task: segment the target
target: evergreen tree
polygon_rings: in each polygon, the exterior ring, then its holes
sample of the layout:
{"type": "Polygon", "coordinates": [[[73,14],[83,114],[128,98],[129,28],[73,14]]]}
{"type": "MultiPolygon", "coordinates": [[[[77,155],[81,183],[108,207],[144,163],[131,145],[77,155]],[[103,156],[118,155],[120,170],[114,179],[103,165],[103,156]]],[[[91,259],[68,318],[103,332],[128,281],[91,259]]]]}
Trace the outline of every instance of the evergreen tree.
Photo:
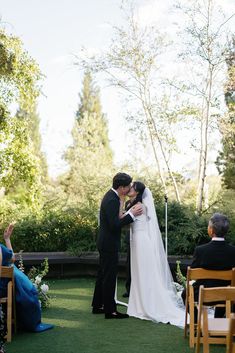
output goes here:
{"type": "Polygon", "coordinates": [[[100,198],[101,194],[110,183],[110,178],[112,174],[112,151],[109,143],[107,122],[105,116],[102,112],[99,90],[95,85],[92,79],[90,72],[86,72],[84,76],[82,92],[79,96],[80,100],[74,126],[72,130],[73,144],[66,153],[65,158],[69,164],[70,170],[67,176],[66,181],[67,190],[70,200],[74,200],[76,204],[80,202],[85,206],[96,206],[100,198]]]}
{"type": "Polygon", "coordinates": [[[29,135],[33,152],[33,153],[38,159],[38,161],[43,183],[44,183],[49,180],[48,179],[48,168],[46,159],[45,155],[42,151],[42,144],[40,130],[40,119],[35,106],[33,110],[29,115],[28,113],[28,119],[29,135]]]}
{"type": "Polygon", "coordinates": [[[220,128],[222,135],[222,141],[223,149],[220,153],[216,163],[219,171],[222,176],[223,182],[226,188],[231,189],[235,189],[235,36],[231,42],[229,50],[229,54],[226,61],[228,69],[228,77],[227,82],[225,88],[225,100],[228,110],[227,114],[224,118],[221,123],[220,128]]]}

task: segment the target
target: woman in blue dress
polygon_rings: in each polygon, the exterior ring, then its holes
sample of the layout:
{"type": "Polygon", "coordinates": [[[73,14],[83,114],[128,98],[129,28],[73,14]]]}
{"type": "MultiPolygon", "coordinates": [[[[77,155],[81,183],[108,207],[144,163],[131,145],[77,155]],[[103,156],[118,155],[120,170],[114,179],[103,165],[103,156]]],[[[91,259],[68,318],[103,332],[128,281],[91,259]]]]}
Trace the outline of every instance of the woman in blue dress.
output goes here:
{"type": "MultiPolygon", "coordinates": [[[[17,326],[22,330],[26,331],[39,332],[47,330],[53,327],[53,325],[47,324],[43,324],[41,321],[41,309],[40,304],[38,298],[38,294],[37,290],[33,284],[26,275],[22,272],[15,266],[14,267],[15,290],[16,308],[17,326]]],[[[0,243],[1,250],[2,256],[2,266],[12,266],[15,259],[10,238],[14,227],[11,223],[4,233],[5,246],[0,243]]],[[[0,298],[6,294],[7,287],[7,283],[4,279],[0,279],[0,298]]]]}
{"type": "MultiPolygon", "coordinates": [[[[4,317],[2,309],[2,305],[0,305],[0,353],[5,353],[4,347],[6,332],[6,326],[4,322],[4,317]]],[[[0,276],[1,278],[1,274],[2,258],[2,251],[0,246],[0,276]]]]}

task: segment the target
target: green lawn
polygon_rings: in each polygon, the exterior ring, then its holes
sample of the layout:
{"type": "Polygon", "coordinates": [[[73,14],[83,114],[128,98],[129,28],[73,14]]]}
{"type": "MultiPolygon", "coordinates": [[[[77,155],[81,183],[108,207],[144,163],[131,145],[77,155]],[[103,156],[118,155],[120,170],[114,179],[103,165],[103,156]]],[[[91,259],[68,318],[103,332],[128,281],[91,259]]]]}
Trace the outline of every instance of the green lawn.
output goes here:
{"type": "MultiPolygon", "coordinates": [[[[94,279],[83,279],[61,280],[50,281],[50,292],[53,297],[52,304],[50,308],[43,312],[43,322],[55,324],[55,328],[46,332],[40,333],[19,333],[13,336],[13,340],[7,347],[7,353],[112,353],[160,353],[169,352],[180,353],[195,352],[188,345],[188,340],[183,339],[183,330],[173,326],[153,323],[153,322],[130,318],[126,320],[105,320],[103,315],[92,315],[90,307],[94,284],[94,279]]],[[[210,352],[217,353],[224,353],[226,348],[217,346],[212,348],[210,352]]],[[[123,291],[123,284],[119,283],[120,298],[123,291]]],[[[125,307],[119,307],[119,311],[125,311],[125,307]]]]}

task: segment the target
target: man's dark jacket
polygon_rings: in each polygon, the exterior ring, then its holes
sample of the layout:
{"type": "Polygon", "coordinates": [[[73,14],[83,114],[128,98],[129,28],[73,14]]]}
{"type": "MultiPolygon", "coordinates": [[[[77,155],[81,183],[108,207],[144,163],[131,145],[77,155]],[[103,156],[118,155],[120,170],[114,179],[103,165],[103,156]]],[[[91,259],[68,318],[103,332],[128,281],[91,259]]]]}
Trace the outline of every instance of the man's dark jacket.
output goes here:
{"type": "MultiPolygon", "coordinates": [[[[235,265],[235,246],[230,245],[225,242],[227,241],[221,240],[222,241],[211,240],[209,243],[196,247],[195,250],[192,263],[190,268],[202,268],[212,270],[227,270],[232,269],[235,265]]],[[[193,284],[196,297],[198,296],[199,288],[200,285],[204,285],[205,287],[209,287],[226,286],[230,284],[230,282],[219,280],[206,279],[204,280],[198,280],[193,284]]]]}
{"type": "Polygon", "coordinates": [[[100,212],[100,218],[99,233],[97,242],[97,246],[99,251],[112,252],[118,252],[120,249],[121,227],[130,223],[133,221],[132,217],[128,214],[120,220],[119,217],[120,200],[117,194],[111,189],[105,195],[101,203],[100,212]]]}

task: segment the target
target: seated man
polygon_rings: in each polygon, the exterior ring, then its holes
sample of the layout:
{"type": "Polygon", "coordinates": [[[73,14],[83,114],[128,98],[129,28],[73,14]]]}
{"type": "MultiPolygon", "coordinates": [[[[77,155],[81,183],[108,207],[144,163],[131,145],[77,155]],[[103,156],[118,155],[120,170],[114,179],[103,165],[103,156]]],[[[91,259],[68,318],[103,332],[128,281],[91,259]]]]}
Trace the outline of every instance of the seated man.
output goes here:
{"type": "MultiPolygon", "coordinates": [[[[230,245],[225,241],[225,237],[229,229],[229,223],[228,218],[224,215],[219,213],[215,213],[209,221],[208,228],[208,234],[211,239],[211,241],[205,244],[196,247],[194,253],[191,268],[202,268],[210,270],[229,270],[235,267],[235,246],[230,245]]],[[[211,287],[226,286],[230,284],[230,282],[222,280],[214,280],[207,279],[203,280],[198,280],[193,284],[194,292],[194,297],[196,301],[198,301],[199,293],[199,289],[200,285],[204,285],[204,287],[211,287]]],[[[218,307],[215,311],[215,317],[223,317],[226,310],[222,307],[218,307]]],[[[182,296],[184,303],[185,301],[186,293],[184,289],[182,296]]],[[[197,313],[195,310],[195,319],[197,319],[197,313]]]]}

